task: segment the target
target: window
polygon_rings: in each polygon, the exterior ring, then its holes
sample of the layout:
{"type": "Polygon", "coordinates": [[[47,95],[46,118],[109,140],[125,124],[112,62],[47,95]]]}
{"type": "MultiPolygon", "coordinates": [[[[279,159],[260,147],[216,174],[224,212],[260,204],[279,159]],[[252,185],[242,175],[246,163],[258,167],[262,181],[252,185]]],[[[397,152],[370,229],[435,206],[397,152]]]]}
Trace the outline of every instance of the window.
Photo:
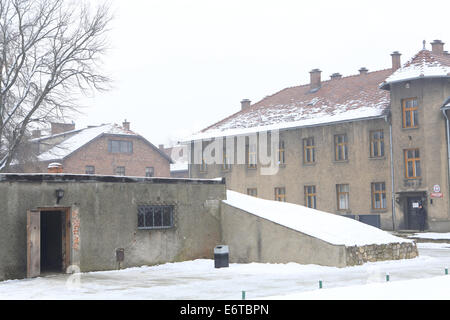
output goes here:
{"type": "Polygon", "coordinates": [[[417,128],[419,124],[418,113],[418,103],[416,98],[409,98],[411,99],[406,99],[402,100],[403,125],[403,128],[417,128]]]}
{"type": "Polygon", "coordinates": [[[95,166],[89,165],[88,164],[85,168],[85,173],[88,174],[95,174],[95,166]]]}
{"type": "Polygon", "coordinates": [[[256,169],[257,167],[257,148],[256,144],[248,144],[246,145],[247,153],[247,167],[252,169],[256,169]]]}
{"type": "Polygon", "coordinates": [[[160,229],[169,228],[173,227],[173,216],[174,206],[168,205],[142,205],[138,207],[138,229],[160,229]]]}
{"type": "Polygon", "coordinates": [[[154,177],[154,167],[146,167],[145,170],[145,176],[148,177],[154,177]]]}
{"type": "Polygon", "coordinates": [[[376,158],[377,157],[384,157],[384,134],[383,130],[378,130],[380,131],[371,131],[370,134],[370,157],[376,158]]]}
{"type": "Polygon", "coordinates": [[[386,199],[386,192],[385,183],[383,182],[375,182],[377,183],[372,183],[372,209],[376,210],[385,209],[387,208],[386,199]]]}
{"type": "Polygon", "coordinates": [[[404,150],[405,160],[405,173],[406,179],[416,179],[421,177],[420,155],[419,149],[406,149],[408,150],[404,150]]]}
{"type": "Polygon", "coordinates": [[[112,153],[132,153],[133,151],[133,146],[132,141],[116,140],[109,140],[108,149],[109,152],[112,153]]]}
{"type": "Polygon", "coordinates": [[[117,168],[116,166],[115,173],[115,174],[121,176],[125,176],[125,167],[123,166],[118,166],[117,168]]]}
{"type": "Polygon", "coordinates": [[[279,141],[278,156],[278,164],[285,164],[285,142],[281,140],[279,141]]]}
{"type": "Polygon", "coordinates": [[[223,171],[227,171],[231,169],[231,164],[232,162],[226,151],[226,146],[224,146],[223,149],[223,158],[222,169],[223,171]]]}
{"type": "Polygon", "coordinates": [[[303,139],[304,162],[306,164],[314,163],[315,161],[315,149],[314,138],[312,137],[307,138],[303,139]]]}
{"type": "Polygon", "coordinates": [[[286,195],[285,188],[283,187],[277,187],[274,189],[275,193],[275,200],[278,201],[285,202],[286,200],[286,195]]]}
{"type": "Polygon", "coordinates": [[[349,208],[349,185],[347,184],[338,184],[337,187],[337,202],[338,210],[348,210],[349,208]]]}
{"type": "Polygon", "coordinates": [[[206,162],[202,157],[202,163],[200,165],[200,172],[207,172],[207,166],[206,162]]]}
{"type": "Polygon", "coordinates": [[[248,195],[252,196],[257,197],[257,188],[247,188],[247,195],[248,195]]]}
{"type": "Polygon", "coordinates": [[[334,135],[335,141],[335,160],[337,161],[341,161],[348,160],[348,152],[347,139],[347,135],[345,134],[334,135]]]}
{"type": "Polygon", "coordinates": [[[306,186],[304,187],[305,197],[305,206],[316,209],[316,187],[314,186],[306,186]]]}
{"type": "Polygon", "coordinates": [[[199,165],[199,169],[200,173],[206,173],[208,168],[205,158],[205,153],[204,155],[206,145],[204,144],[206,143],[202,143],[202,148],[200,152],[199,159],[201,159],[201,161],[199,165]]]}

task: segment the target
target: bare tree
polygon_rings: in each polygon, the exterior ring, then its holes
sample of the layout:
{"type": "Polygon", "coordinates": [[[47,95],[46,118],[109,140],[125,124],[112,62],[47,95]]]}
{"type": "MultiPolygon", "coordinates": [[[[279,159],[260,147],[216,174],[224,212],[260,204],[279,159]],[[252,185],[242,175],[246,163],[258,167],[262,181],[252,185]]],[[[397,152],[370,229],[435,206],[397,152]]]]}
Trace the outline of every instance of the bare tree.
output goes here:
{"type": "Polygon", "coordinates": [[[109,6],[103,4],[91,9],[89,2],[77,0],[0,0],[0,172],[7,170],[20,148],[20,144],[29,133],[30,129],[37,124],[59,119],[69,112],[77,109],[76,98],[90,90],[104,90],[108,88],[109,78],[101,74],[100,62],[107,48],[107,33],[111,18],[109,6]]]}

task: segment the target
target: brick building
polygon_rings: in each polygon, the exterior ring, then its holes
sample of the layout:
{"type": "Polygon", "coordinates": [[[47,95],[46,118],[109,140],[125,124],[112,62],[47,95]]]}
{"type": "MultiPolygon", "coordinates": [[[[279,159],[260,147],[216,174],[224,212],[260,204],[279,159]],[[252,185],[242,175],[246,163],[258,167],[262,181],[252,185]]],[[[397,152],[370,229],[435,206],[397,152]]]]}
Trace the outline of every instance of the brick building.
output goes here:
{"type": "Polygon", "coordinates": [[[39,137],[39,132],[34,132],[34,138],[30,141],[36,157],[36,161],[20,167],[22,170],[15,171],[34,172],[47,172],[48,165],[55,162],[62,164],[64,173],[85,174],[116,175],[159,177],[170,177],[170,170],[171,158],[142,136],[130,130],[130,123],[125,121],[122,127],[115,124],[105,124],[98,126],[91,126],[83,129],[75,130],[75,124],[66,124],[52,123],[50,135],[39,137]]]}
{"type": "Polygon", "coordinates": [[[359,74],[345,77],[338,73],[332,74],[329,80],[323,80],[319,68],[311,71],[309,84],[286,88],[253,104],[247,99],[242,101],[240,111],[212,125],[184,141],[190,146],[190,176],[198,178],[225,177],[229,189],[263,198],[291,202],[346,216],[385,229],[400,229],[415,230],[419,228],[418,203],[424,203],[427,213],[426,228],[436,231],[450,231],[449,173],[450,159],[449,137],[450,83],[450,57],[439,39],[431,43],[431,51],[424,48],[402,65],[400,59],[401,54],[396,51],[391,54],[392,67],[382,70],[370,72],[365,68],[359,69],[359,74]],[[276,167],[270,174],[264,173],[269,164],[276,167]],[[261,157],[267,154],[270,162],[261,157]]]}
{"type": "Polygon", "coordinates": [[[180,145],[180,144],[170,147],[165,148],[163,144],[159,145],[159,149],[163,151],[171,158],[173,163],[171,163],[170,168],[170,176],[174,178],[189,178],[189,167],[188,150],[186,145],[180,145]]]}

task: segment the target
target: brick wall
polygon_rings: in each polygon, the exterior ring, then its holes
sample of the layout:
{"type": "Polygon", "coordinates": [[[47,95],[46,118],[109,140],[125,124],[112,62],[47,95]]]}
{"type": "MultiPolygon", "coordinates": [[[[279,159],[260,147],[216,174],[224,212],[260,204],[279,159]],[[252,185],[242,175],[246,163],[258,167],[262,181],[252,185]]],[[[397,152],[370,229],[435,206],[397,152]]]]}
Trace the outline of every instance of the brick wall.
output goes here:
{"type": "Polygon", "coordinates": [[[84,174],[88,165],[95,167],[95,174],[110,175],[114,175],[116,166],[125,166],[125,175],[130,176],[145,176],[145,167],[154,167],[154,176],[159,177],[170,177],[170,166],[169,161],[142,139],[135,137],[109,136],[102,136],[88,144],[68,157],[63,163],[65,173],[71,173],[84,174]],[[108,143],[109,139],[129,141],[133,142],[133,151],[131,154],[123,153],[110,153],[108,150],[108,143]]]}

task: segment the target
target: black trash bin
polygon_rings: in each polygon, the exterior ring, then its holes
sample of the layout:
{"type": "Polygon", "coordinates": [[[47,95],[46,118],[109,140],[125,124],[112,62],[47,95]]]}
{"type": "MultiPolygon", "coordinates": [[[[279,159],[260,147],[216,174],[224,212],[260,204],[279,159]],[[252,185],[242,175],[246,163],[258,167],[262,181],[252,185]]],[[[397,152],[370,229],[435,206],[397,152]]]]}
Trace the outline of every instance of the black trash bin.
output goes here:
{"type": "Polygon", "coordinates": [[[229,250],[227,245],[219,245],[214,248],[214,256],[215,268],[229,267],[229,250]]]}

